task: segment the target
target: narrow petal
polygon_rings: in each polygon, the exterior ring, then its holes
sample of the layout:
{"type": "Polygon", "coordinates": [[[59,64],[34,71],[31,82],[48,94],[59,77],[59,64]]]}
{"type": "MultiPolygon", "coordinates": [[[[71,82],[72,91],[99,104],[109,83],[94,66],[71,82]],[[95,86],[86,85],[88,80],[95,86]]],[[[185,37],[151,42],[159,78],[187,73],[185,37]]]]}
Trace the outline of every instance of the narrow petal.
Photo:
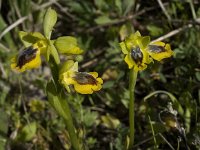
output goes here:
{"type": "Polygon", "coordinates": [[[125,42],[121,42],[120,45],[121,49],[124,54],[128,54],[128,52],[127,48],[125,44],[125,42]]]}

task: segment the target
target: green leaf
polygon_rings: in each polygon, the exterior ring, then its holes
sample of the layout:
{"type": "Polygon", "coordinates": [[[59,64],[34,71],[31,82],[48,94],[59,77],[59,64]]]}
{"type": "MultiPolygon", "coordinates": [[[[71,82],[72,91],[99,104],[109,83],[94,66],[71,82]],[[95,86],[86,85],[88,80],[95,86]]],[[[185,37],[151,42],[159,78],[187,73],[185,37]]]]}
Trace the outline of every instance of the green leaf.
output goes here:
{"type": "Polygon", "coordinates": [[[163,34],[163,29],[157,26],[153,25],[147,25],[147,29],[150,31],[150,35],[153,36],[159,36],[163,34]]]}
{"type": "Polygon", "coordinates": [[[21,132],[19,132],[19,134],[17,138],[18,140],[23,141],[29,141],[33,139],[36,133],[37,126],[36,122],[31,122],[33,123],[28,124],[22,128],[21,132]]]}
{"type": "Polygon", "coordinates": [[[19,35],[20,39],[23,43],[25,47],[28,47],[40,40],[45,40],[45,38],[41,33],[37,32],[30,32],[30,33],[22,31],[19,31],[19,35]]]}
{"type": "Polygon", "coordinates": [[[115,0],[115,4],[117,7],[119,11],[119,14],[122,14],[122,1],[120,0],[115,0]]]}
{"type": "Polygon", "coordinates": [[[122,3],[123,9],[123,13],[124,17],[128,12],[130,12],[135,3],[135,0],[123,0],[122,3]]]}
{"type": "Polygon", "coordinates": [[[95,6],[98,6],[96,7],[100,10],[104,10],[108,8],[109,7],[107,2],[104,1],[106,0],[94,0],[95,6]]]}
{"type": "Polygon", "coordinates": [[[95,19],[95,22],[100,25],[111,23],[115,21],[115,20],[110,19],[107,15],[102,15],[104,16],[101,16],[95,19]]]}
{"type": "Polygon", "coordinates": [[[150,42],[150,37],[148,36],[144,36],[141,41],[142,43],[143,48],[147,47],[147,46],[150,42]]]}
{"type": "MultiPolygon", "coordinates": [[[[57,65],[58,64],[60,63],[60,60],[58,52],[54,45],[52,41],[50,41],[50,53],[53,57],[57,65]]],[[[48,51],[48,50],[47,49],[47,51],[48,51]]]]}
{"type": "Polygon", "coordinates": [[[44,33],[45,37],[48,39],[50,39],[52,30],[53,30],[53,28],[57,21],[57,15],[56,11],[50,8],[49,7],[45,14],[44,19],[43,25],[44,33]]]}
{"type": "Polygon", "coordinates": [[[72,1],[68,1],[69,8],[72,10],[74,11],[72,12],[81,13],[85,12],[84,8],[83,7],[80,2],[72,1]]]}
{"type": "Polygon", "coordinates": [[[97,112],[92,111],[88,109],[84,109],[86,110],[83,110],[83,117],[84,115],[83,119],[83,123],[84,123],[86,127],[92,127],[90,126],[94,125],[94,123],[95,123],[98,116],[97,112]]]}
{"type": "Polygon", "coordinates": [[[55,43],[55,46],[57,49],[59,53],[70,54],[80,54],[84,51],[82,50],[78,47],[77,40],[77,39],[71,36],[62,36],[64,37],[60,37],[55,41],[54,45],[55,43]]]}

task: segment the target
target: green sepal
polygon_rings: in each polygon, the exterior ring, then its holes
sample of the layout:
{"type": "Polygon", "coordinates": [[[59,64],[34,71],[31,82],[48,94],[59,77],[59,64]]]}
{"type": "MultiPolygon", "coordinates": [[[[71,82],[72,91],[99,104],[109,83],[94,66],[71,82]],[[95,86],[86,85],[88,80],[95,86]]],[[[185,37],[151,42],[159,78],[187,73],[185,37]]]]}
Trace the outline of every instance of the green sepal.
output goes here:
{"type": "Polygon", "coordinates": [[[45,40],[45,38],[41,33],[37,32],[29,32],[19,31],[19,35],[20,39],[23,43],[25,47],[28,47],[40,40],[45,40]]]}
{"type": "Polygon", "coordinates": [[[45,37],[48,39],[50,39],[51,35],[51,33],[55,24],[57,21],[57,15],[56,11],[50,8],[49,7],[45,14],[44,19],[43,25],[44,33],[45,37]]]}
{"type": "Polygon", "coordinates": [[[70,89],[68,85],[63,83],[62,82],[64,77],[63,74],[64,73],[68,71],[76,71],[74,72],[78,71],[78,62],[74,62],[73,60],[67,60],[67,61],[63,63],[63,64],[59,66],[59,79],[60,83],[62,83],[67,91],[70,93],[70,89]]]}
{"type": "Polygon", "coordinates": [[[59,74],[63,74],[65,72],[70,71],[68,70],[78,71],[78,62],[74,62],[73,60],[68,60],[65,62],[61,65],[60,64],[59,70],[59,74]]]}
{"type": "Polygon", "coordinates": [[[146,36],[142,37],[141,41],[142,47],[142,48],[146,48],[150,42],[150,36],[146,36]]]}
{"type": "Polygon", "coordinates": [[[71,36],[64,36],[62,37],[58,37],[60,38],[56,39],[55,44],[54,42],[56,49],[57,47],[58,52],[62,54],[80,54],[84,51],[83,50],[79,48],[77,43],[77,39],[71,36]]]}
{"type": "Polygon", "coordinates": [[[50,46],[49,44],[50,49],[50,53],[53,57],[56,63],[56,64],[60,64],[60,60],[58,52],[54,45],[52,41],[49,41],[50,46]]]}

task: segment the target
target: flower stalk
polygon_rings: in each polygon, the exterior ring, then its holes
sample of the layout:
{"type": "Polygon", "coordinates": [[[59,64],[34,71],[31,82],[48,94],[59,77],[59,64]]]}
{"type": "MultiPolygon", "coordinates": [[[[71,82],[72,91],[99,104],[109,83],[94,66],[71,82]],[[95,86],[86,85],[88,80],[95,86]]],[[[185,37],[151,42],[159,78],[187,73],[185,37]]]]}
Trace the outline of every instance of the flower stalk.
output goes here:
{"type": "Polygon", "coordinates": [[[70,139],[73,149],[76,150],[81,150],[80,142],[76,134],[70,109],[68,102],[66,101],[66,97],[62,87],[60,83],[58,81],[58,74],[54,73],[58,71],[58,66],[54,60],[50,58],[50,61],[49,61],[52,74],[53,78],[53,81],[48,83],[47,86],[47,93],[49,102],[54,109],[57,113],[57,114],[63,118],[68,132],[71,140],[70,139]]]}
{"type": "Polygon", "coordinates": [[[51,104],[55,109],[58,114],[63,118],[68,132],[69,134],[70,139],[72,146],[73,149],[76,150],[81,150],[81,147],[80,140],[79,140],[75,131],[75,127],[74,126],[72,117],[68,103],[64,97],[64,93],[61,93],[61,95],[58,100],[54,101],[56,103],[51,103],[51,104]]]}
{"type": "Polygon", "coordinates": [[[138,71],[134,70],[135,69],[130,69],[129,82],[129,92],[130,96],[129,107],[129,120],[130,132],[129,130],[130,134],[130,138],[129,149],[131,149],[134,143],[134,135],[135,131],[134,124],[134,115],[135,117],[134,110],[134,105],[135,99],[134,94],[135,88],[137,77],[138,71]]]}
{"type": "Polygon", "coordinates": [[[134,142],[134,135],[135,131],[134,126],[134,100],[135,102],[134,94],[137,76],[138,71],[142,71],[146,69],[151,62],[154,62],[154,60],[160,61],[165,58],[171,57],[173,55],[173,51],[171,49],[170,44],[167,44],[163,42],[155,42],[151,43],[150,41],[150,37],[148,36],[141,36],[140,32],[138,31],[134,33],[129,35],[124,41],[119,43],[122,51],[125,55],[124,60],[127,64],[129,69],[130,69],[129,86],[130,97],[129,106],[129,124],[130,128],[129,143],[128,145],[127,143],[128,149],[132,149],[134,142]]]}

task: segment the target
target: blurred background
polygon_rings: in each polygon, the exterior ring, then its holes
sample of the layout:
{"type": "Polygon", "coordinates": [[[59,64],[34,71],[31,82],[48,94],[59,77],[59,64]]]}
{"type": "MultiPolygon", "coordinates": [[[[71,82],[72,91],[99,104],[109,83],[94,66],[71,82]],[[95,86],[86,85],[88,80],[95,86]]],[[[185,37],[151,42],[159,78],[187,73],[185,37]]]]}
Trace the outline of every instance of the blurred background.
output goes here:
{"type": "Polygon", "coordinates": [[[68,95],[68,101],[71,105],[71,109],[78,135],[82,138],[85,149],[108,150],[121,150],[125,148],[129,126],[128,123],[128,105],[129,99],[128,84],[129,70],[127,65],[123,60],[123,56],[118,43],[124,39],[126,35],[139,30],[142,35],[150,35],[152,41],[161,38],[163,42],[170,43],[175,55],[161,62],[153,62],[146,70],[139,73],[137,81],[135,95],[136,99],[135,110],[135,149],[160,149],[165,150],[186,149],[186,144],[192,149],[200,149],[200,36],[200,0],[150,0],[146,1],[138,0],[48,0],[0,0],[0,120],[0,149],[27,150],[59,150],[70,149],[70,142],[68,134],[63,121],[54,111],[48,103],[45,91],[45,87],[47,82],[51,77],[49,68],[44,58],[40,68],[18,74],[10,70],[10,60],[16,53],[24,48],[18,36],[18,31],[32,32],[37,31],[43,33],[42,25],[44,12],[50,6],[58,12],[58,20],[53,32],[52,39],[67,35],[74,36],[78,39],[80,46],[84,51],[83,55],[75,57],[79,64],[80,71],[97,71],[104,81],[103,90],[92,95],[82,95],[75,93],[68,95]],[[164,119],[158,118],[167,108],[170,101],[173,109],[177,111],[177,115],[166,114],[164,119]],[[177,129],[175,125],[180,126],[185,132],[187,139],[177,129]],[[164,122],[171,121],[176,124],[169,126],[164,122]]]}

